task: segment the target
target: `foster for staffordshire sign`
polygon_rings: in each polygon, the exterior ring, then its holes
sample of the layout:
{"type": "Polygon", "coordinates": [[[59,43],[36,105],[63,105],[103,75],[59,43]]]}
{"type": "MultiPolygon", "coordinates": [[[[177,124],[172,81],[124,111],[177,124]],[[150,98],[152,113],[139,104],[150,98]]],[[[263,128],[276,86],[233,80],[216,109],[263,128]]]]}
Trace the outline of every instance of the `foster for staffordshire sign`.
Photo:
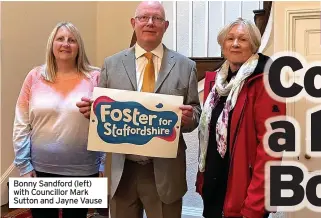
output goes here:
{"type": "Polygon", "coordinates": [[[181,113],[179,106],[183,104],[183,96],[177,96],[121,90],[94,87],[93,100],[90,121],[88,144],[88,150],[101,151],[114,153],[133,154],[154,157],[175,158],[177,154],[178,142],[180,133],[181,113]]]}

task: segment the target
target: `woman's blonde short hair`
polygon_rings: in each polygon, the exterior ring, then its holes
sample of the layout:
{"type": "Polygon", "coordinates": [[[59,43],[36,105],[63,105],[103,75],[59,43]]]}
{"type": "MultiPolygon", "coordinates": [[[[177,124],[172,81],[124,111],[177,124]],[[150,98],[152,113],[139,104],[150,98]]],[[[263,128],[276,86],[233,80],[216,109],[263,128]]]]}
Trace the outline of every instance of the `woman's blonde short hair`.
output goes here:
{"type": "Polygon", "coordinates": [[[240,18],[238,18],[238,19],[225,26],[219,33],[217,39],[218,42],[222,49],[223,47],[225,38],[232,28],[236,25],[243,25],[246,29],[248,33],[252,49],[252,53],[257,53],[258,50],[261,44],[261,34],[259,30],[256,25],[252,22],[248,20],[240,18]]]}
{"type": "Polygon", "coordinates": [[[99,68],[92,66],[91,66],[86,54],[83,41],[79,31],[78,30],[72,23],[68,22],[59,22],[52,31],[48,39],[46,51],[46,61],[45,68],[42,73],[42,75],[46,81],[54,82],[56,77],[57,69],[56,60],[53,51],[53,42],[57,32],[61,27],[64,27],[68,29],[72,34],[75,38],[77,42],[78,46],[78,53],[76,59],[76,61],[77,71],[83,73],[86,77],[90,78],[90,72],[94,70],[100,70],[99,68]]]}

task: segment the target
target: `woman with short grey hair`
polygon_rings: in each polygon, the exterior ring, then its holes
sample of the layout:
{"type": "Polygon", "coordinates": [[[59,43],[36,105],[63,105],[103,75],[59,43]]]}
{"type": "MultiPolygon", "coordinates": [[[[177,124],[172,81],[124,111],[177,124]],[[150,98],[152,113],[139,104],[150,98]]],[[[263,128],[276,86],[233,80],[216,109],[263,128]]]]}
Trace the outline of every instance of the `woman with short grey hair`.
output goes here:
{"type": "Polygon", "coordinates": [[[215,72],[207,73],[205,80],[205,87],[214,81],[214,86],[204,91],[204,104],[199,127],[200,154],[199,161],[199,171],[197,181],[197,191],[201,194],[204,204],[203,216],[206,218],[231,217],[263,218],[268,216],[264,203],[264,166],[267,161],[274,159],[263,149],[263,137],[266,132],[265,121],[272,116],[285,115],[285,104],[276,101],[270,97],[265,89],[263,81],[263,71],[269,57],[257,52],[260,46],[261,38],[259,30],[252,22],[240,18],[221,29],[217,39],[221,47],[223,55],[226,60],[220,69],[215,72]]]}
{"type": "Polygon", "coordinates": [[[237,25],[240,25],[244,27],[247,34],[248,34],[248,38],[251,45],[252,51],[253,54],[257,52],[261,44],[261,35],[259,30],[256,25],[252,22],[251,21],[239,18],[237,20],[222,28],[218,35],[217,40],[220,46],[223,47],[223,44],[225,39],[233,27],[237,25]]]}

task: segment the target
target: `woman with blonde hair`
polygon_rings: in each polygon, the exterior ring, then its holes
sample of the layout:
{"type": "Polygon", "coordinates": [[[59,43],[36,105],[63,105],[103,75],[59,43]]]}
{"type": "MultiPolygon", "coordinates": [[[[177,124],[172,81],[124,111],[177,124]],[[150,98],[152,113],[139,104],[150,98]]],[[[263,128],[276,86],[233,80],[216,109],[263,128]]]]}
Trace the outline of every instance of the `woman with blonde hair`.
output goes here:
{"type": "MultiPolygon", "coordinates": [[[[17,101],[13,131],[13,142],[15,154],[15,158],[14,162],[23,177],[95,177],[102,176],[104,171],[105,158],[105,154],[87,150],[87,142],[89,121],[80,114],[76,106],[76,102],[83,96],[90,96],[99,79],[100,72],[99,68],[91,66],[86,55],[83,41],[78,30],[72,23],[66,22],[62,22],[57,24],[51,33],[48,40],[46,54],[46,63],[31,70],[26,77],[17,101]]],[[[31,209],[33,218],[59,218],[59,213],[58,209],[44,209],[31,209]]],[[[63,218],[69,218],[74,217],[81,218],[85,218],[88,210],[84,208],[77,209],[63,209],[63,218]]]]}
{"type": "Polygon", "coordinates": [[[274,116],[285,115],[285,104],[276,101],[270,97],[265,89],[263,81],[263,74],[265,66],[270,58],[258,52],[261,41],[261,36],[259,30],[252,22],[242,19],[238,19],[222,29],[217,38],[222,50],[223,55],[226,60],[220,69],[215,72],[211,72],[206,75],[206,85],[214,80],[214,85],[205,96],[205,101],[200,121],[199,130],[200,147],[199,170],[197,181],[197,191],[202,195],[204,206],[203,217],[208,218],[226,217],[247,218],[260,218],[267,217],[268,213],[265,209],[264,202],[265,198],[264,187],[264,166],[267,161],[276,159],[267,154],[263,146],[263,137],[266,132],[265,121],[269,118],[274,116]]]}

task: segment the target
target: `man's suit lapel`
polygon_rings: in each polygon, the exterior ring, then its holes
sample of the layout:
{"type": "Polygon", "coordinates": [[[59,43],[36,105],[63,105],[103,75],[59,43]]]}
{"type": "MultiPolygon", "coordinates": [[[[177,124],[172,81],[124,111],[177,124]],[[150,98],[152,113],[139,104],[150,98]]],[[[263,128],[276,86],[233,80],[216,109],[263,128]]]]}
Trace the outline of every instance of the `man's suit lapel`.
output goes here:
{"type": "Polygon", "coordinates": [[[158,92],[159,89],[166,78],[175,64],[176,62],[175,58],[175,54],[164,46],[164,51],[161,66],[156,83],[155,88],[155,92],[158,92]]]}
{"type": "Polygon", "coordinates": [[[136,70],[136,64],[135,51],[134,47],[131,47],[131,48],[126,51],[128,52],[125,52],[122,62],[126,72],[132,84],[133,88],[133,90],[137,90],[136,70]]]}

